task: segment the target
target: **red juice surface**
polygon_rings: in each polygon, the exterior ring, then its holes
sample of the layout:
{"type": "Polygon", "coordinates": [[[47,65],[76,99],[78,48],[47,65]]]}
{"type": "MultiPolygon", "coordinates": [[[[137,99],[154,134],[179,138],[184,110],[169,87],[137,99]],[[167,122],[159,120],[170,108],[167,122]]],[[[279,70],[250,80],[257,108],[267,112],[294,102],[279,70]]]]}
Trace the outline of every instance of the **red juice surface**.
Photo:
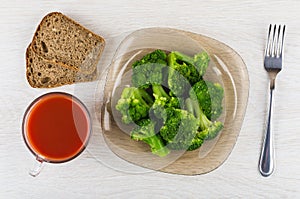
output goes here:
{"type": "Polygon", "coordinates": [[[46,95],[39,99],[29,112],[26,125],[27,141],[32,150],[37,154],[40,155],[47,160],[53,162],[59,162],[66,161],[74,157],[83,150],[88,139],[90,131],[90,127],[88,114],[83,105],[82,105],[70,96],[58,93],[46,95]]]}

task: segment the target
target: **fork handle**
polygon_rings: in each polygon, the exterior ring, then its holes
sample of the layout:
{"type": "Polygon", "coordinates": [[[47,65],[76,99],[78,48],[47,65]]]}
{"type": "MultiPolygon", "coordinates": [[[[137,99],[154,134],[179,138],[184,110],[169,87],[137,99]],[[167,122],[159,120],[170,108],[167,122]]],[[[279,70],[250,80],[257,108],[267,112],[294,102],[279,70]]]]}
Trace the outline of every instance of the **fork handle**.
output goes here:
{"type": "Polygon", "coordinates": [[[274,169],[274,146],[273,141],[272,122],[272,112],[273,94],[273,90],[275,90],[271,88],[270,91],[270,98],[268,114],[266,130],[262,148],[260,156],[259,166],[259,170],[262,175],[266,177],[272,174],[272,173],[274,169]]]}

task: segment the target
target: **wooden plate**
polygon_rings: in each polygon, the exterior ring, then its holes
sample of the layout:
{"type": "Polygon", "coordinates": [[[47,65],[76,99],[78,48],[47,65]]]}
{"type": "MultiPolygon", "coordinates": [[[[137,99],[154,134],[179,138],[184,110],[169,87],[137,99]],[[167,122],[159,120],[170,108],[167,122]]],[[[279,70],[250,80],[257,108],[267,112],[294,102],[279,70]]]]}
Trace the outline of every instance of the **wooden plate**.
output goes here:
{"type": "Polygon", "coordinates": [[[99,116],[104,137],[107,144],[114,153],[121,158],[133,164],[154,170],[170,173],[188,175],[193,175],[207,173],[219,167],[228,157],[236,143],[243,120],[247,104],[249,87],[249,81],[246,66],[241,57],[232,49],[223,43],[209,37],[189,32],[174,29],[164,28],[150,28],[136,31],[126,37],[117,50],[109,69],[104,90],[104,99],[97,106],[101,106],[101,112],[99,116]],[[130,64],[151,50],[159,48],[168,51],[177,50],[187,54],[194,54],[202,50],[207,51],[211,58],[209,68],[205,78],[222,84],[224,88],[224,109],[221,119],[224,123],[224,128],[218,138],[206,143],[199,150],[184,152],[186,151],[174,151],[166,157],[162,158],[152,154],[147,144],[131,140],[129,134],[131,128],[120,122],[120,115],[115,109],[115,104],[119,97],[122,89],[125,85],[130,84],[130,64]]]}

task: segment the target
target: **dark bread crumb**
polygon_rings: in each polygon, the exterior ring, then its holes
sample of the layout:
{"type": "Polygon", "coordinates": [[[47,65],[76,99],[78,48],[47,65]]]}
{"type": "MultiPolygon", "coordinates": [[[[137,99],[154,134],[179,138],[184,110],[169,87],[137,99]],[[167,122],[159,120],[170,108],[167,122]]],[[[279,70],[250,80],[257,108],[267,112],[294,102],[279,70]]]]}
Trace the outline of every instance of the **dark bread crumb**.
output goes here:
{"type": "Polygon", "coordinates": [[[61,13],[57,12],[52,12],[54,13],[50,13],[43,18],[37,29],[34,37],[32,41],[32,49],[40,56],[50,61],[70,66],[79,71],[86,74],[91,74],[95,69],[100,58],[102,52],[104,48],[105,42],[103,38],[95,34],[61,13]]]}
{"type": "Polygon", "coordinates": [[[51,88],[73,83],[80,82],[92,81],[96,79],[97,75],[97,69],[90,74],[84,74],[78,71],[71,67],[49,61],[38,55],[32,50],[31,46],[28,46],[26,53],[26,76],[29,83],[32,87],[37,88],[51,88]]]}

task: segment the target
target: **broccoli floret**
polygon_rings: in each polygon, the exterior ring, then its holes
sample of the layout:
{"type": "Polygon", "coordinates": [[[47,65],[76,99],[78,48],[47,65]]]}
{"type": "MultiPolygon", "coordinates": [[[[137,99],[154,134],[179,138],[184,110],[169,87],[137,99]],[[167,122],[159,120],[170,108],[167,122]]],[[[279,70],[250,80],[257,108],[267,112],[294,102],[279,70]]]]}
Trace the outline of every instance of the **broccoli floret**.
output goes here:
{"type": "Polygon", "coordinates": [[[223,123],[219,121],[215,121],[210,124],[209,128],[202,130],[199,134],[199,136],[203,137],[206,140],[210,140],[216,137],[223,128],[223,123]]]}
{"type": "Polygon", "coordinates": [[[147,118],[149,114],[149,110],[153,103],[153,99],[151,97],[145,90],[132,87],[126,87],[128,88],[124,88],[123,93],[122,91],[121,97],[118,101],[116,105],[116,109],[122,114],[122,119],[123,123],[128,124],[132,122],[136,122],[142,119],[143,118],[147,118]]]}
{"type": "Polygon", "coordinates": [[[199,121],[199,130],[198,137],[204,138],[205,140],[209,140],[215,138],[222,129],[223,127],[223,123],[219,121],[210,121],[207,117],[203,112],[201,107],[198,101],[192,100],[191,98],[187,98],[189,99],[186,99],[186,106],[188,107],[188,111],[194,113],[197,119],[198,117],[199,121]]]}
{"type": "Polygon", "coordinates": [[[141,59],[136,61],[132,64],[132,67],[135,68],[136,66],[141,65],[148,63],[157,63],[161,64],[166,65],[167,61],[166,63],[167,56],[165,52],[159,49],[158,49],[146,55],[141,59]]]}
{"type": "Polygon", "coordinates": [[[165,52],[161,50],[156,50],[146,55],[141,59],[136,61],[132,64],[133,75],[132,73],[132,85],[135,87],[143,88],[145,89],[149,87],[154,84],[155,85],[159,85],[163,84],[164,79],[163,79],[165,71],[162,69],[166,67],[167,63],[167,56],[165,52]]]}
{"type": "Polygon", "coordinates": [[[198,149],[203,143],[205,138],[205,134],[204,134],[200,132],[199,131],[193,139],[192,138],[191,144],[187,150],[190,151],[198,149]]]}
{"type": "Polygon", "coordinates": [[[155,122],[150,120],[151,119],[143,119],[145,120],[141,120],[136,124],[138,124],[131,132],[131,138],[134,140],[138,141],[142,141],[146,143],[150,146],[152,153],[161,157],[163,157],[169,154],[170,151],[169,150],[164,144],[162,139],[159,134],[156,134],[155,129],[155,122]]]}
{"type": "Polygon", "coordinates": [[[169,88],[176,96],[185,97],[185,95],[187,92],[191,87],[191,85],[185,77],[179,73],[176,69],[169,67],[168,70],[169,71],[168,78],[168,86],[169,88]]]}
{"type": "Polygon", "coordinates": [[[168,83],[170,90],[176,94],[178,96],[184,95],[187,90],[197,82],[201,80],[207,68],[209,60],[209,55],[205,52],[200,53],[195,55],[193,58],[179,52],[175,51],[173,51],[168,55],[169,75],[168,79],[168,83]]]}
{"type": "Polygon", "coordinates": [[[194,117],[194,115],[183,109],[168,108],[164,110],[166,114],[163,117],[164,122],[163,125],[160,130],[160,134],[162,137],[167,143],[167,147],[171,149],[180,150],[185,150],[189,148],[192,144],[192,140],[196,135],[198,131],[197,130],[199,126],[199,122],[197,118],[194,117]]]}
{"type": "Polygon", "coordinates": [[[178,98],[171,93],[169,95],[164,92],[164,94],[156,89],[153,89],[153,93],[155,100],[151,108],[150,112],[152,112],[156,118],[161,119],[163,118],[163,115],[165,115],[165,109],[170,108],[177,108],[179,109],[184,103],[181,102],[184,101],[180,98],[178,98]]]}
{"type": "Polygon", "coordinates": [[[193,100],[198,100],[199,104],[201,104],[201,108],[204,113],[208,118],[208,119],[213,120],[217,119],[221,114],[223,109],[222,106],[222,102],[224,94],[224,91],[222,87],[219,83],[213,83],[209,81],[200,80],[200,81],[195,84],[190,91],[190,95],[193,100]]]}
{"type": "Polygon", "coordinates": [[[133,69],[132,84],[136,87],[142,88],[147,90],[151,89],[151,94],[156,100],[160,100],[164,101],[165,104],[171,102],[171,106],[173,103],[173,101],[177,101],[173,98],[176,98],[170,96],[163,87],[164,83],[164,78],[167,74],[163,68],[165,68],[167,64],[167,59],[166,61],[167,56],[165,52],[161,50],[155,50],[149,54],[145,55],[142,59],[137,61],[132,65],[133,69]]]}
{"type": "Polygon", "coordinates": [[[210,59],[208,54],[204,51],[200,53],[199,53],[195,55],[194,56],[194,60],[193,58],[194,64],[194,65],[199,73],[200,76],[203,76],[206,72],[206,70],[208,66],[210,59]]]}
{"type": "Polygon", "coordinates": [[[163,69],[166,65],[166,53],[160,50],[156,50],[151,53],[146,55],[140,60],[136,61],[133,65],[133,69],[132,84],[137,87],[144,89],[151,89],[151,94],[155,99],[153,106],[153,114],[160,118],[161,111],[167,107],[171,107],[176,106],[177,108],[179,103],[176,97],[169,95],[163,87],[163,81],[164,73],[163,69]],[[155,62],[158,61],[158,63],[155,62]]]}

